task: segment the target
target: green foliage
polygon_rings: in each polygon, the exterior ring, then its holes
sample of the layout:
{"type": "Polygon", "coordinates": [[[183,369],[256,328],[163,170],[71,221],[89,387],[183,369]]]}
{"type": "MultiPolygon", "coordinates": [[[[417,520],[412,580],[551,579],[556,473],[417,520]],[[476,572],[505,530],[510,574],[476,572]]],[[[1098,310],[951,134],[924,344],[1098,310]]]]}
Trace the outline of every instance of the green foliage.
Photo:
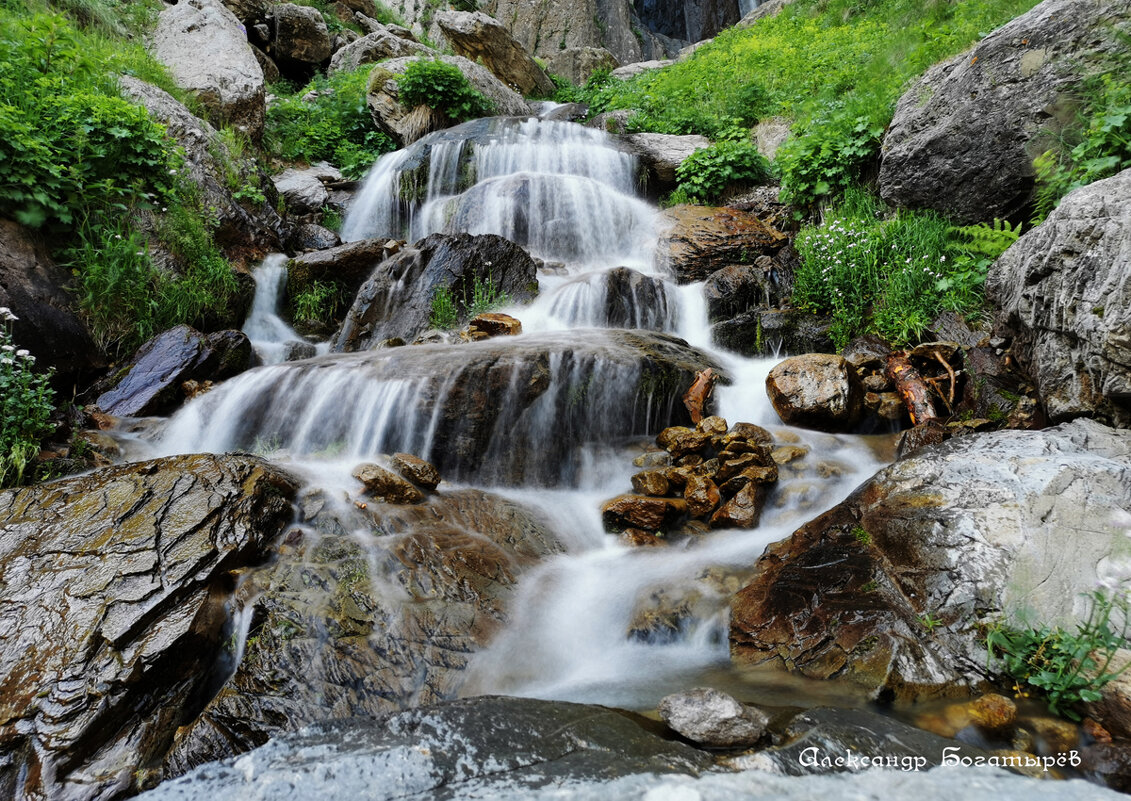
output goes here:
{"type": "Polygon", "coordinates": [[[823,224],[801,228],[796,241],[802,264],[795,276],[793,301],[800,307],[833,316],[832,339],[842,349],[855,335],[877,332],[895,344],[913,343],[939,312],[945,309],[976,315],[982,304],[983,265],[980,272],[972,270],[971,263],[952,236],[953,227],[936,214],[902,211],[890,216],[874,193],[855,187],[846,190],[843,202],[829,211],[823,224]]]}
{"type": "Polygon", "coordinates": [[[449,286],[438,286],[433,294],[431,304],[430,327],[441,330],[449,330],[458,326],[461,321],[489,312],[511,303],[510,296],[498,288],[492,277],[482,278],[476,275],[473,279],[471,297],[467,295],[466,290],[458,297],[449,286]]]}
{"type": "Polygon", "coordinates": [[[1131,166],[1131,82],[1124,78],[1131,59],[1125,59],[1121,70],[1113,70],[1085,81],[1083,92],[1085,110],[1081,120],[1080,141],[1069,150],[1055,149],[1046,152],[1034,161],[1038,182],[1034,226],[1043,221],[1064,196],[1074,189],[1105,178],[1131,166]]]}
{"type": "Polygon", "coordinates": [[[267,110],[264,146],[268,153],[287,161],[303,161],[309,163],[326,160],[338,167],[346,177],[360,178],[380,155],[395,149],[395,144],[385,133],[375,130],[366,102],[366,86],[372,65],[364,65],[353,71],[339,71],[327,77],[317,77],[311,83],[288,96],[282,87],[272,87],[278,99],[267,110]],[[309,93],[315,93],[315,98],[309,102],[301,98],[309,93]]]}
{"type": "Polygon", "coordinates": [[[1081,715],[1073,708],[1077,703],[1099,701],[1102,687],[1120,674],[1109,670],[1114,654],[1128,643],[1131,602],[1118,591],[1112,596],[1098,590],[1089,595],[1090,605],[1088,616],[1073,635],[1059,628],[1020,629],[1000,624],[987,631],[986,642],[992,665],[995,660],[1002,671],[1016,682],[1015,687],[1020,693],[1033,688],[1046,698],[1051,712],[1079,721],[1081,715]]]}
{"type": "Polygon", "coordinates": [[[258,176],[249,170],[247,166],[253,158],[252,146],[246,134],[234,128],[224,126],[218,132],[218,141],[221,146],[212,148],[212,155],[222,171],[225,185],[235,200],[256,205],[266,204],[267,199],[258,181],[258,176]]]}
{"type": "Polygon", "coordinates": [[[339,289],[334,283],[314,281],[301,292],[292,297],[291,301],[292,313],[292,319],[296,322],[324,322],[332,319],[339,306],[339,289]]]}
{"type": "Polygon", "coordinates": [[[851,532],[855,540],[862,545],[867,545],[871,543],[871,537],[868,531],[861,526],[855,526],[851,532]]]}
{"type": "Polygon", "coordinates": [[[793,136],[780,147],[774,159],[783,185],[783,200],[802,206],[811,205],[829,196],[838,196],[863,177],[878,152],[884,126],[874,118],[878,115],[858,116],[841,106],[834,106],[827,111],[796,127],[793,136]]]}
{"type": "Polygon", "coordinates": [[[919,622],[926,629],[929,634],[933,633],[934,629],[943,624],[940,618],[928,613],[919,617],[919,622]]]}
{"type": "Polygon", "coordinates": [[[692,153],[675,169],[679,188],[689,200],[700,202],[712,202],[719,198],[731,183],[753,183],[764,182],[770,178],[770,166],[752,141],[739,141],[723,140],[692,153]]]}
{"type": "Polygon", "coordinates": [[[50,372],[37,373],[34,368],[35,358],[26,350],[15,348],[10,325],[18,319],[6,308],[0,308],[0,488],[17,485],[22,482],[25,470],[38,454],[40,441],[54,430],[49,420],[54,410],[54,392],[49,385],[50,372]]]}
{"type": "Polygon", "coordinates": [[[424,105],[444,115],[454,123],[491,115],[494,111],[492,103],[482,94],[474,89],[459,69],[438,59],[433,60],[421,59],[409,64],[402,76],[397,79],[399,98],[403,104],[410,107],[424,105]]]}

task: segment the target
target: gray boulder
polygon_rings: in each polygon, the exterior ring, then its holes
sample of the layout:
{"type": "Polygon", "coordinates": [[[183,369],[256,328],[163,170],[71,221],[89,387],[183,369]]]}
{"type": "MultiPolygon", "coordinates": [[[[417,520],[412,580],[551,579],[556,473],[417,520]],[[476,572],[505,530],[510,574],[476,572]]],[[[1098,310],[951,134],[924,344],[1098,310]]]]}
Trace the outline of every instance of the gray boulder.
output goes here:
{"type": "Polygon", "coordinates": [[[331,73],[343,70],[353,70],[363,64],[380,62],[386,59],[420,55],[434,55],[435,51],[424,45],[397,35],[385,28],[368,34],[336,51],[332,56],[328,70],[331,73]]]}
{"type": "Polygon", "coordinates": [[[1067,196],[1042,225],[1023,236],[991,267],[986,289],[996,308],[996,330],[1013,338],[1013,353],[1037,385],[1051,420],[1061,421],[1080,416],[1093,417],[1123,427],[1131,426],[1131,169],[1079,189],[1067,196]]]}
{"type": "Polygon", "coordinates": [[[326,169],[329,165],[301,169],[289,168],[273,178],[277,191],[285,198],[288,211],[298,214],[317,212],[329,202],[329,194],[324,183],[329,181],[340,180],[342,175],[332,168],[332,172],[326,169]]]}
{"type": "Polygon", "coordinates": [[[315,8],[287,3],[280,3],[273,8],[275,23],[274,54],[280,61],[300,62],[306,64],[320,64],[332,55],[332,45],[329,31],[321,13],[315,8]]]}
{"type": "Polygon", "coordinates": [[[638,133],[624,136],[620,140],[627,150],[637,156],[647,171],[649,182],[649,191],[663,192],[674,188],[676,184],[676,169],[684,160],[694,152],[710,145],[710,140],[705,137],[696,135],[673,135],[653,133],[638,133]]]}
{"type": "Polygon", "coordinates": [[[673,59],[651,59],[653,60],[631,62],[611,71],[611,77],[621,80],[627,80],[648,71],[659,69],[669,66],[675,63],[673,59]]]}
{"type": "Polygon", "coordinates": [[[964,224],[1023,216],[1032,201],[1035,185],[1034,158],[1055,144],[1055,129],[1073,121],[1074,107],[1070,96],[1086,72],[1080,67],[1122,47],[1112,30],[1131,21],[1129,5],[1098,0],[1048,0],[994,32],[969,51],[933,67],[900,98],[892,123],[883,141],[879,188],[884,200],[903,207],[934,209],[964,224]]]}
{"type": "Polygon", "coordinates": [[[433,17],[455,53],[468,59],[482,64],[506,84],[524,95],[537,94],[545,96],[554,93],[555,86],[545,72],[515,40],[503,25],[493,18],[480,12],[444,11],[433,17]]]}
{"type": "Polygon", "coordinates": [[[612,70],[620,66],[619,60],[605,48],[587,47],[574,47],[560,50],[546,58],[547,71],[563,78],[578,86],[583,85],[593,73],[601,69],[612,70]]]}
{"type": "Polygon", "coordinates": [[[240,22],[219,0],[183,0],[178,4],[166,7],[160,15],[152,37],[151,50],[156,59],[167,67],[175,83],[196,96],[209,113],[210,121],[216,124],[230,123],[257,141],[262,135],[265,111],[264,75],[240,22]]]}
{"type": "Polygon", "coordinates": [[[1070,627],[1086,613],[1086,596],[1126,553],[1127,539],[1112,510],[1131,508],[1131,432],[1108,428],[1092,420],[1078,420],[1049,429],[972,434],[921,450],[878,473],[842,503],[769,548],[754,566],[755,578],[734,597],[730,635],[733,657],[740,662],[777,664],[811,677],[838,677],[904,699],[964,694],[990,677],[983,627],[998,621],[1070,627]]]}
{"type": "Polygon", "coordinates": [[[760,709],[745,706],[726,693],[710,688],[698,688],[669,695],[661,700],[658,708],[661,718],[675,731],[695,743],[711,747],[741,747],[754,745],[765,733],[769,719],[760,709]]]}
{"type": "Polygon", "coordinates": [[[270,557],[275,538],[293,518],[294,479],[254,457],[193,455],[111,467],[86,476],[0,493],[0,676],[0,785],[6,798],[110,799],[137,792],[184,718],[194,714],[216,666],[224,657],[228,618],[224,607],[239,574],[270,557]]]}
{"type": "Polygon", "coordinates": [[[775,366],[766,377],[766,389],[774,409],[785,424],[834,431],[850,430],[859,420],[862,410],[863,390],[855,368],[842,357],[834,354],[813,353],[789,358],[775,366]]]}

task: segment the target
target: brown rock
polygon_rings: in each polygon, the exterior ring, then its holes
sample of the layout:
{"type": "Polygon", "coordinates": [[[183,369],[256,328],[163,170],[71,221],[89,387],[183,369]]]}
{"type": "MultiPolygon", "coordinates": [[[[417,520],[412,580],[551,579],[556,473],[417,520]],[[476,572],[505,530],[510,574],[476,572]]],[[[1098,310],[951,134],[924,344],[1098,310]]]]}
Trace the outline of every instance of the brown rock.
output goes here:
{"type": "Polygon", "coordinates": [[[751,423],[740,422],[733,425],[728,431],[728,435],[744,440],[756,443],[771,443],[774,439],[772,434],[762,427],[751,423]]]}
{"type": "Polygon", "coordinates": [[[413,504],[422,502],[425,497],[421,491],[404,479],[388,470],[377,465],[368,463],[357,466],[351,474],[365,486],[365,494],[369,497],[389,503],[398,504],[408,503],[413,504]]]}
{"type": "Polygon", "coordinates": [[[905,407],[898,393],[892,392],[866,392],[863,399],[864,408],[872,412],[882,419],[894,421],[901,420],[905,415],[905,407]]]}
{"type": "Polygon", "coordinates": [[[991,736],[1006,736],[1014,727],[1017,720],[1017,708],[1015,703],[1010,699],[995,693],[989,693],[978,698],[970,706],[970,717],[973,724],[991,736]]]}
{"type": "Polygon", "coordinates": [[[514,87],[524,95],[536,94],[549,95],[556,91],[553,82],[499,21],[481,12],[445,11],[436,15],[434,19],[455,53],[472,61],[481,63],[507,85],[514,87]]]}
{"type": "Polygon", "coordinates": [[[651,470],[634,474],[631,480],[634,492],[641,495],[660,497],[668,494],[670,486],[668,480],[662,471],[651,470]]]}
{"type": "Polygon", "coordinates": [[[613,528],[638,528],[653,531],[669,530],[687,514],[687,504],[683,499],[659,498],[625,494],[608,501],[602,508],[602,515],[606,526],[613,528]]]}
{"type": "Polygon", "coordinates": [[[688,513],[695,518],[705,517],[715,510],[721,500],[721,495],[714,481],[707,477],[694,475],[689,477],[684,490],[684,497],[687,502],[688,513]]]}
{"type": "Polygon", "coordinates": [[[771,455],[774,462],[779,465],[784,465],[789,464],[808,455],[809,451],[809,447],[794,445],[787,445],[774,448],[771,455]]]}
{"type": "Polygon", "coordinates": [[[649,451],[637,457],[633,461],[633,465],[637,467],[652,468],[660,468],[670,466],[672,462],[671,455],[665,451],[649,451]]]}
{"type": "Polygon", "coordinates": [[[766,492],[765,485],[752,483],[748,483],[720,508],[715,513],[710,520],[712,528],[752,528],[757,526],[765,502],[766,492]]]}
{"type": "Polygon", "coordinates": [[[442,479],[437,468],[430,463],[414,455],[403,453],[396,453],[391,458],[392,465],[396,471],[413,483],[428,490],[435,490],[442,479]]]}
{"type": "Polygon", "coordinates": [[[704,418],[697,423],[697,429],[701,432],[710,434],[714,436],[721,436],[727,433],[728,428],[726,420],[721,417],[712,415],[704,418]]]}
{"type": "Polygon", "coordinates": [[[779,476],[777,466],[772,464],[771,466],[752,466],[747,468],[740,473],[730,478],[720,485],[720,490],[723,496],[729,498],[736,494],[747,485],[752,483],[759,484],[769,484],[777,482],[779,476]]]}
{"type": "Polygon", "coordinates": [[[776,412],[786,424],[828,431],[843,431],[851,429],[859,420],[862,409],[863,392],[854,368],[842,357],[831,354],[808,354],[785,360],[771,370],[766,381],[767,392],[776,412]]]}
{"type": "Polygon", "coordinates": [[[658,536],[656,532],[652,531],[647,531],[637,528],[628,528],[621,534],[621,540],[627,544],[636,547],[665,547],[671,544],[667,540],[658,536]]]}
{"type": "Polygon", "coordinates": [[[522,325],[519,320],[509,315],[498,313],[486,313],[475,316],[469,323],[469,330],[485,333],[486,337],[503,336],[516,336],[522,333],[522,325]]]}
{"type": "Polygon", "coordinates": [[[749,468],[773,468],[773,474],[776,480],[777,471],[775,462],[770,456],[766,447],[759,445],[759,450],[725,459],[718,470],[717,477],[719,481],[726,481],[730,479],[749,468]]]}
{"type": "Polygon", "coordinates": [[[678,460],[687,456],[696,454],[711,442],[711,435],[680,426],[674,426],[663,430],[657,437],[657,443],[671,454],[674,459],[678,460]]]}
{"type": "Polygon", "coordinates": [[[775,252],[788,242],[787,236],[767,225],[753,215],[733,209],[682,205],[665,210],[662,214],[661,226],[666,227],[656,257],[672,269],[681,283],[705,280],[710,275],[728,265],[738,263],[775,252]]]}

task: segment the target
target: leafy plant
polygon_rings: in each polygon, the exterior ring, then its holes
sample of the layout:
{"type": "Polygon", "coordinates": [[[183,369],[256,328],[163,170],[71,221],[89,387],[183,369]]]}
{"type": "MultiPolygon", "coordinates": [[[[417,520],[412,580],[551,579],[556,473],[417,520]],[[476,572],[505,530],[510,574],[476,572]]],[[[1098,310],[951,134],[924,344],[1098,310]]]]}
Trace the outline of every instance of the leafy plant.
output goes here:
{"type": "Polygon", "coordinates": [[[339,291],[337,286],[332,283],[314,281],[301,292],[296,294],[292,299],[292,317],[296,322],[309,321],[324,321],[332,319],[338,308],[339,302],[339,291]]]}
{"type": "Polygon", "coordinates": [[[442,330],[448,330],[456,327],[462,320],[486,313],[510,303],[511,299],[509,295],[498,288],[491,277],[482,278],[474,275],[471,290],[471,296],[468,297],[466,290],[458,297],[449,286],[438,286],[432,295],[430,322],[431,327],[442,330]]]}
{"type": "Polygon", "coordinates": [[[940,618],[928,613],[919,617],[919,622],[926,629],[929,634],[933,633],[934,629],[943,624],[940,618]]]}
{"type": "Polygon", "coordinates": [[[454,328],[458,325],[460,317],[459,308],[454,295],[448,286],[440,286],[434,291],[431,301],[431,312],[429,324],[432,328],[442,330],[449,330],[454,328]]]}
{"type": "Polygon", "coordinates": [[[498,288],[491,277],[483,278],[474,275],[471,300],[464,299],[464,303],[468,317],[474,317],[480,314],[487,313],[510,303],[511,299],[509,295],[498,288]]]}
{"type": "Polygon", "coordinates": [[[490,116],[494,111],[492,103],[481,93],[474,89],[460,70],[453,65],[439,60],[422,59],[410,63],[403,74],[397,80],[399,97],[403,104],[410,107],[424,105],[442,114],[455,123],[479,117],[490,116]]]}
{"type": "Polygon", "coordinates": [[[770,171],[769,164],[750,140],[740,141],[724,140],[693,152],[676,169],[677,189],[682,190],[685,196],[693,201],[710,202],[720,197],[729,185],[736,183],[748,183],[763,182],[769,179],[770,171]]]}
{"type": "Polygon", "coordinates": [[[49,420],[54,410],[54,392],[49,385],[51,372],[37,373],[34,368],[35,358],[27,350],[17,348],[13,342],[11,326],[18,318],[7,308],[0,308],[0,487],[15,486],[22,482],[25,470],[38,454],[40,441],[55,429],[49,420]]]}
{"type": "Polygon", "coordinates": [[[1000,624],[990,628],[985,638],[992,665],[995,659],[1003,672],[1015,680],[1015,689],[1020,693],[1031,687],[1045,697],[1052,712],[1079,721],[1081,715],[1072,707],[1081,702],[1100,701],[1102,687],[1120,674],[1109,670],[1114,654],[1128,642],[1131,605],[1126,596],[1117,594],[1110,597],[1103,591],[1097,590],[1089,594],[1089,613],[1073,635],[1059,628],[1021,629],[1000,624]]]}

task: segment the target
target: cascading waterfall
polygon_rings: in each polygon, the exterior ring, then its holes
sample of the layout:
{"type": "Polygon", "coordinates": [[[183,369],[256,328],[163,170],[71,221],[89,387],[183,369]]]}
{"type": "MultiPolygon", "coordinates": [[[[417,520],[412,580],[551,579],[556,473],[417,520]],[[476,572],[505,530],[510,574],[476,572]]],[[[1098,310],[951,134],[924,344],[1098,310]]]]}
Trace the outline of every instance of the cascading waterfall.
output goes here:
{"type": "Polygon", "coordinates": [[[762,4],[762,0],[739,0],[739,5],[740,15],[743,17],[762,4]]]}
{"type": "Polygon", "coordinates": [[[275,364],[285,361],[289,349],[294,345],[306,341],[279,315],[278,308],[285,289],[287,276],[286,265],[288,257],[282,254],[269,254],[253,273],[256,289],[250,314],[243,328],[261,362],[268,365],[275,364]]]}
{"type": "MultiPolygon", "coordinates": [[[[353,485],[347,471],[359,462],[398,450],[436,462],[447,480],[489,487],[544,512],[569,550],[524,575],[506,628],[474,659],[465,692],[517,694],[647,707],[669,688],[698,683],[705,673],[717,683],[729,667],[725,633],[729,587],[771,542],[838,500],[881,463],[861,439],[792,431],[787,434],[820,456],[823,474],[809,466],[784,473],[757,531],[712,532],[690,549],[631,550],[603,531],[600,503],[631,488],[633,445],[668,425],[679,397],[696,370],[710,362],[734,383],[717,389],[719,412],[731,422],[778,423],[762,389],[770,363],[713,352],[701,285],[678,286],[655,262],[657,210],[635,196],[637,165],[602,133],[568,123],[502,118],[479,120],[431,135],[377,162],[345,221],[344,240],[390,235],[415,240],[430,232],[490,232],[516,238],[546,263],[539,274],[540,296],[532,305],[508,309],[523,321],[527,334],[462,345],[424,345],[337,355],[264,367],[241,375],[190,403],[168,422],[156,446],[163,453],[247,449],[292,459],[301,471],[340,491],[353,485]],[[643,608],[673,600],[691,609],[676,627],[659,636],[635,628],[643,608]],[[674,376],[653,357],[658,352],[680,368],[674,376]],[[679,335],[700,352],[662,333],[611,329],[645,329],[679,335]]],[[[255,313],[256,326],[270,318],[255,313]]]]}

